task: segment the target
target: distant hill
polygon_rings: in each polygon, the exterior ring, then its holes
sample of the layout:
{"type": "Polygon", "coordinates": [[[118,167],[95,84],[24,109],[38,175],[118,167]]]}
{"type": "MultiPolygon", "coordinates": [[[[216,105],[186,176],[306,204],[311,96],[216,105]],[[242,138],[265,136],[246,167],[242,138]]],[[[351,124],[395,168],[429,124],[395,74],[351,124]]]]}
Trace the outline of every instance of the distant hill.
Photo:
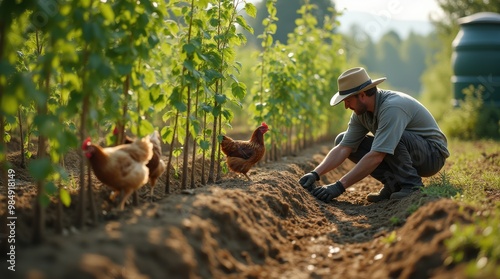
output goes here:
{"type": "Polygon", "coordinates": [[[428,34],[434,30],[433,25],[427,21],[405,20],[398,20],[390,18],[378,16],[370,13],[351,11],[347,11],[339,17],[340,26],[338,30],[342,33],[346,33],[350,31],[351,26],[355,24],[371,36],[374,41],[376,41],[384,34],[391,30],[396,31],[402,38],[406,38],[411,31],[415,33],[424,35],[428,34]]]}

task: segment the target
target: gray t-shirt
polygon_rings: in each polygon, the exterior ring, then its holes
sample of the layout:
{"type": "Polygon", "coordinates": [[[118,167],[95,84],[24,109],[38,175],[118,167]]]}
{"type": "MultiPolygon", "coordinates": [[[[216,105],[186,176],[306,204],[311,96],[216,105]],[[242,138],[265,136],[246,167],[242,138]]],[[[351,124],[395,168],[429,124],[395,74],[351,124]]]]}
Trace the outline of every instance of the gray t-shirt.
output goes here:
{"type": "Polygon", "coordinates": [[[371,150],[389,154],[393,154],[396,147],[399,142],[404,131],[412,132],[424,138],[429,141],[437,147],[445,158],[449,157],[449,152],[447,148],[447,139],[438,126],[434,118],[428,110],[418,101],[409,95],[399,92],[379,89],[376,96],[374,113],[368,112],[361,115],[352,114],[347,131],[339,145],[351,147],[355,152],[359,145],[366,135],[370,132],[374,135],[374,139],[371,150]]]}

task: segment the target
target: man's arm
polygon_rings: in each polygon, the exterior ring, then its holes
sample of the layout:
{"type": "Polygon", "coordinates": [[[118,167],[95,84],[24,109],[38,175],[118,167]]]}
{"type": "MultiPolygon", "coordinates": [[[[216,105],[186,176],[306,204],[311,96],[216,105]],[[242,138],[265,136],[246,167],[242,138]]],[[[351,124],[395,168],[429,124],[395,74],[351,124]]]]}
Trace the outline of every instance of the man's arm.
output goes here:
{"type": "MultiPolygon", "coordinates": [[[[322,201],[327,202],[341,195],[345,190],[347,188],[373,172],[378,165],[382,162],[385,156],[385,153],[374,151],[370,151],[356,164],[354,168],[345,175],[338,181],[332,184],[320,187],[313,187],[312,189],[308,189],[315,197],[322,201]]],[[[352,148],[338,145],[332,149],[321,163],[316,167],[315,172],[320,175],[325,173],[339,166],[348,157],[352,150],[352,148]]],[[[309,177],[308,179],[312,178],[312,174],[309,174],[303,177],[309,177]]]]}
{"type": "Polygon", "coordinates": [[[346,160],[352,151],[352,148],[344,146],[338,145],[331,149],[327,155],[319,165],[314,169],[320,176],[336,168],[346,160]]]}
{"type": "Polygon", "coordinates": [[[343,185],[345,189],[350,186],[364,178],[373,172],[376,168],[383,160],[386,154],[386,153],[374,151],[370,151],[357,163],[353,169],[352,169],[345,175],[339,180],[343,185]]]}

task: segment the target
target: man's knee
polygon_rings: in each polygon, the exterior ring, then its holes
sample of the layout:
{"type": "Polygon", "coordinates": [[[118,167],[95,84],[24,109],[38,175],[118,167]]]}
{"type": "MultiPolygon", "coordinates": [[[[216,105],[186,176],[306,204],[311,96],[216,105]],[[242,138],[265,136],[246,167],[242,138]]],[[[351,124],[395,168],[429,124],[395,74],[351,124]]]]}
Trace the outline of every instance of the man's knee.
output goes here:
{"type": "Polygon", "coordinates": [[[345,134],[345,132],[341,132],[343,133],[338,134],[336,138],[335,139],[335,146],[339,145],[339,144],[342,140],[345,134]]]}

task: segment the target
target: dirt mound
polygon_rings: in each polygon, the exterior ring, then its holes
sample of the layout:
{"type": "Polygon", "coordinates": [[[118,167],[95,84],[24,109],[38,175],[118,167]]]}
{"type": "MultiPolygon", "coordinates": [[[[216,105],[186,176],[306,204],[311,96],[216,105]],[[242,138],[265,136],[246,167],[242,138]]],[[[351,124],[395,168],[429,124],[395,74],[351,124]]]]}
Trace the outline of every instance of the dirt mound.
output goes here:
{"type": "Polygon", "coordinates": [[[464,224],[472,223],[472,216],[474,215],[475,209],[469,206],[462,205],[454,201],[443,199],[423,206],[411,216],[410,216],[405,224],[397,233],[397,241],[393,246],[388,249],[383,261],[374,266],[374,273],[377,277],[384,278],[428,278],[443,275],[448,277],[459,278],[463,276],[461,270],[453,265],[446,266],[444,263],[448,255],[445,249],[444,241],[451,236],[450,226],[457,223],[464,224]]]}
{"type": "MultiPolygon", "coordinates": [[[[435,200],[417,193],[402,201],[386,201],[375,204],[366,203],[365,195],[381,188],[381,184],[371,178],[364,179],[346,191],[342,196],[328,204],[318,201],[297,183],[300,176],[320,162],[328,150],[328,146],[316,147],[303,151],[299,156],[279,162],[263,164],[250,171],[251,182],[229,175],[220,183],[194,189],[191,194],[182,194],[177,190],[155,202],[143,201],[136,207],[128,205],[125,212],[103,215],[96,226],[80,230],[70,228],[64,236],[56,235],[49,230],[49,237],[43,244],[36,246],[25,244],[16,247],[17,262],[15,274],[7,270],[5,260],[0,265],[0,278],[259,278],[353,278],[426,277],[437,272],[454,272],[453,265],[447,270],[441,267],[445,255],[443,240],[449,236],[449,226],[456,221],[468,222],[470,210],[461,210],[459,205],[449,200],[435,200]],[[427,204],[410,216],[408,209],[415,204],[427,204]],[[394,228],[398,237],[397,242],[387,243],[394,228]]],[[[353,164],[345,164],[341,169],[322,177],[322,184],[334,182],[353,164]]],[[[18,219],[29,218],[21,215],[29,211],[20,209],[18,219]]],[[[97,202],[102,207],[103,198],[97,202]]],[[[26,198],[25,208],[30,208],[26,198]]]]}

